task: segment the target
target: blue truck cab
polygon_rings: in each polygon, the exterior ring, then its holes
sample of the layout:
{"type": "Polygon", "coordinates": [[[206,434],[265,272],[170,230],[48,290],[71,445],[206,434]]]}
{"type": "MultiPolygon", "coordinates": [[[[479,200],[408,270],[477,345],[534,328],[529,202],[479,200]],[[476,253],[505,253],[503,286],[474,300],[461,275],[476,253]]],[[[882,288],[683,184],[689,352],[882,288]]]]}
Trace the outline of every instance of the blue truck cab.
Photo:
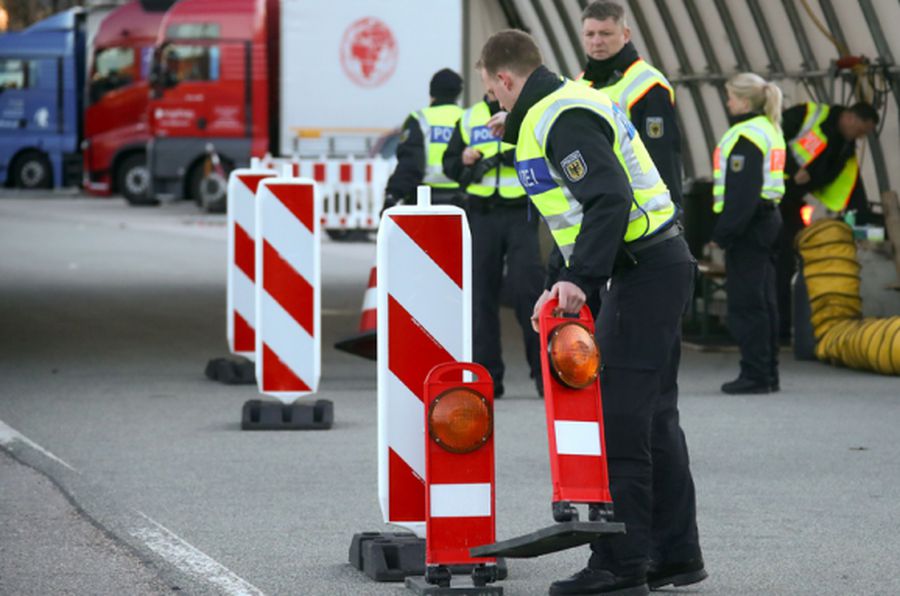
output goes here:
{"type": "Polygon", "coordinates": [[[85,12],[76,8],[56,14],[21,31],[0,35],[0,183],[21,188],[48,188],[80,183],[83,95],[85,71],[85,12]]]}

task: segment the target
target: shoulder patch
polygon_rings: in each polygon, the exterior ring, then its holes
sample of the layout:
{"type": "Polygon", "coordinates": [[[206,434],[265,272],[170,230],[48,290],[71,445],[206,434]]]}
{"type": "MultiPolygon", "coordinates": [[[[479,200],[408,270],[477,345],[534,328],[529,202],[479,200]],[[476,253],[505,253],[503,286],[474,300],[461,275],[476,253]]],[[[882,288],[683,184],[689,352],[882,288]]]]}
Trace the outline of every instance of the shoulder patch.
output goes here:
{"type": "Polygon", "coordinates": [[[729,159],[730,167],[730,171],[737,173],[741,172],[744,168],[745,160],[745,156],[738,154],[732,154],[729,159]]]}
{"type": "Polygon", "coordinates": [[[662,117],[647,117],[645,123],[645,131],[648,138],[657,139],[663,137],[664,133],[664,121],[662,117]]]}
{"type": "Polygon", "coordinates": [[[409,128],[404,128],[401,133],[399,139],[399,143],[401,144],[405,143],[408,139],[410,134],[409,128]]]}
{"type": "Polygon", "coordinates": [[[561,160],[561,166],[567,178],[573,183],[578,182],[584,178],[587,173],[587,165],[580,151],[576,150],[561,160]]]}

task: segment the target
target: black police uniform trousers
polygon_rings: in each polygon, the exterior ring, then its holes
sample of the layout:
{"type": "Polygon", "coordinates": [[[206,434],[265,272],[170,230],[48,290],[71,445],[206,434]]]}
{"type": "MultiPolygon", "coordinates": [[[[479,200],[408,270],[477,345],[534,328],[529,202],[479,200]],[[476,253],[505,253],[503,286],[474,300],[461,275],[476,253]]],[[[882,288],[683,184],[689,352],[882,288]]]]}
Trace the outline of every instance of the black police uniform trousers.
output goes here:
{"type": "Polygon", "coordinates": [[[496,387],[502,387],[505,369],[501,353],[500,305],[505,266],[507,287],[517,321],[522,330],[526,356],[532,376],[539,383],[541,378],[539,336],[532,329],[530,320],[534,305],[542,291],[545,274],[540,255],[537,230],[538,218],[524,198],[511,205],[499,197],[485,198],[469,195],[467,202],[467,212],[472,238],[473,272],[473,344],[474,360],[489,371],[496,387]]]}
{"type": "Polygon", "coordinates": [[[601,386],[607,458],[615,520],[625,522],[627,534],[593,541],[589,568],[608,570],[622,576],[643,575],[650,558],[663,564],[683,562],[701,556],[696,521],[695,493],[685,438],[679,423],[677,376],[681,351],[681,319],[692,295],[696,264],[682,235],[650,247],[635,255],[639,263],[629,267],[617,267],[609,285],[602,291],[597,336],[602,358],[601,386]]]}
{"type": "Polygon", "coordinates": [[[776,246],[782,226],[780,213],[774,206],[763,204],[757,211],[746,232],[725,250],[727,306],[727,322],[729,330],[739,346],[741,355],[740,376],[762,385],[778,384],[779,314],[776,287],[776,246]]]}

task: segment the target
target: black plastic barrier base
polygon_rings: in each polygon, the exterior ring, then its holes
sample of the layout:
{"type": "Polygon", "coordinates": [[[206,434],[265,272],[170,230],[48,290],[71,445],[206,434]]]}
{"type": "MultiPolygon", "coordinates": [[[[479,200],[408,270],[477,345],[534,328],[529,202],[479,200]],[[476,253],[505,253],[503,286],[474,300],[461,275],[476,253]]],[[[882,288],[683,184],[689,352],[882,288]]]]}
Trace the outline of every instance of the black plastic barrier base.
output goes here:
{"type": "Polygon", "coordinates": [[[256,399],[245,402],[242,411],[241,430],[326,430],[332,428],[334,417],[333,403],[328,400],[318,400],[313,403],[296,402],[291,404],[283,404],[277,401],[263,400],[256,399]]]}
{"type": "Polygon", "coordinates": [[[230,385],[250,385],[256,383],[255,370],[255,364],[248,360],[235,360],[228,358],[215,358],[208,361],[205,371],[205,376],[211,380],[230,385]]]}
{"type": "Polygon", "coordinates": [[[499,586],[486,585],[482,586],[475,586],[471,578],[454,578],[451,582],[450,586],[444,587],[429,583],[426,580],[422,575],[415,577],[407,577],[405,581],[406,587],[420,596],[503,596],[503,588],[499,586]]]}
{"type": "Polygon", "coordinates": [[[590,522],[571,521],[556,524],[525,535],[491,544],[470,549],[470,556],[477,557],[500,556],[510,558],[529,558],[564,550],[589,543],[595,539],[610,535],[621,534],[625,532],[624,524],[604,521],[590,522]]]}
{"type": "MultiPolygon", "coordinates": [[[[425,572],[425,540],[411,533],[375,532],[364,532],[353,535],[349,552],[349,563],[377,582],[401,582],[411,576],[423,576],[425,572]]],[[[474,565],[449,566],[454,576],[464,576],[471,575],[474,565]]],[[[498,559],[496,566],[498,580],[506,579],[508,572],[504,559],[498,559]]]]}

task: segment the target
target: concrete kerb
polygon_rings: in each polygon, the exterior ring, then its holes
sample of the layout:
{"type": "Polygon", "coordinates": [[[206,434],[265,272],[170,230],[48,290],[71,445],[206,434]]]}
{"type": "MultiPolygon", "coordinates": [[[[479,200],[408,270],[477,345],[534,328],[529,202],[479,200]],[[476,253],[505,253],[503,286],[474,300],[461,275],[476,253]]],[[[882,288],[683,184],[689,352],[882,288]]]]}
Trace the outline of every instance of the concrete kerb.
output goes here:
{"type": "Polygon", "coordinates": [[[114,500],[106,490],[87,478],[70,465],[0,421],[0,448],[18,462],[36,471],[49,479],[80,514],[89,522],[110,538],[128,549],[143,563],[153,570],[171,590],[193,595],[222,594],[230,596],[263,596],[263,592],[238,576],[141,512],[124,506],[114,500]]]}

